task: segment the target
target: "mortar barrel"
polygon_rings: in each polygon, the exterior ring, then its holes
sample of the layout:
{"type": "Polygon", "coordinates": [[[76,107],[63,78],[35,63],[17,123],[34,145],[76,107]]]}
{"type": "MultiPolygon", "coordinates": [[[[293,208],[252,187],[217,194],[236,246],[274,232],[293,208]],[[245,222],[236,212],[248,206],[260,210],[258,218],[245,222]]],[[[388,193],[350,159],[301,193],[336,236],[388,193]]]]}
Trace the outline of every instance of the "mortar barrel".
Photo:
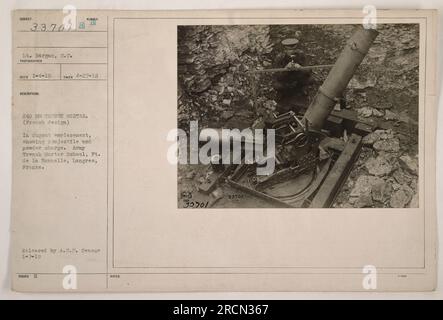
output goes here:
{"type": "Polygon", "coordinates": [[[345,89],[369,50],[378,33],[375,29],[365,29],[362,27],[358,27],[347,43],[328,75],[326,79],[318,91],[317,94],[307,110],[304,117],[308,122],[309,126],[317,130],[322,129],[324,124],[334,107],[337,101],[342,95],[345,89]]]}

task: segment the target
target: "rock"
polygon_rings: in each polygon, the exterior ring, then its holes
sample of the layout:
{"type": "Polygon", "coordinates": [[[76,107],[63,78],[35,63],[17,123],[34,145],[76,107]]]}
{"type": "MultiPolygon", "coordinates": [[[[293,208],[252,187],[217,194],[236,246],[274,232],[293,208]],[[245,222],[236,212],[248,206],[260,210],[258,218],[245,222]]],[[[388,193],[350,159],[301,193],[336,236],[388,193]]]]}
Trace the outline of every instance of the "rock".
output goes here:
{"type": "Polygon", "coordinates": [[[406,110],[401,112],[400,113],[398,116],[398,121],[405,123],[409,123],[411,120],[408,114],[408,111],[406,110]]]}
{"type": "Polygon", "coordinates": [[[368,57],[375,60],[377,64],[382,64],[383,62],[386,58],[387,53],[387,49],[380,46],[374,46],[368,53],[368,57]]]}
{"type": "Polygon", "coordinates": [[[402,167],[402,168],[415,175],[419,174],[418,173],[418,160],[415,158],[413,158],[408,155],[404,155],[399,158],[399,162],[402,167]]]}
{"type": "Polygon", "coordinates": [[[198,80],[195,85],[192,89],[192,91],[196,93],[200,93],[206,90],[211,86],[211,82],[209,79],[205,78],[198,80]]]}
{"type": "Polygon", "coordinates": [[[224,197],[224,193],[222,189],[220,188],[216,188],[211,194],[211,196],[215,199],[213,200],[217,200],[220,199],[224,197]]]}
{"type": "Polygon", "coordinates": [[[373,132],[372,132],[364,137],[362,141],[363,145],[368,146],[372,146],[374,143],[380,139],[380,137],[377,132],[377,131],[373,132]]]}
{"type": "Polygon", "coordinates": [[[411,182],[410,181],[409,185],[413,191],[414,193],[418,192],[418,183],[417,179],[415,179],[413,178],[411,182]]]}
{"type": "Polygon", "coordinates": [[[214,87],[216,88],[215,89],[218,93],[219,94],[223,94],[225,90],[225,87],[222,85],[218,85],[214,87]]]}
{"type": "Polygon", "coordinates": [[[401,169],[397,169],[393,174],[394,179],[399,183],[397,184],[401,184],[401,185],[410,183],[412,179],[412,177],[410,176],[401,169]]]}
{"type": "Polygon", "coordinates": [[[406,186],[402,186],[399,190],[395,191],[392,196],[390,202],[390,206],[393,208],[403,208],[408,204],[412,197],[412,190],[408,187],[406,186]]]}
{"type": "Polygon", "coordinates": [[[231,104],[231,99],[223,99],[222,103],[225,105],[230,106],[231,104]]]}
{"type": "Polygon", "coordinates": [[[383,117],[384,115],[385,114],[381,111],[376,109],[373,109],[372,112],[373,115],[377,117],[383,117]]]}
{"type": "Polygon", "coordinates": [[[371,191],[373,200],[380,202],[385,202],[390,196],[392,191],[392,187],[391,184],[386,182],[382,180],[383,181],[378,182],[372,186],[372,190],[371,191]]]}
{"type": "Polygon", "coordinates": [[[385,120],[397,120],[398,118],[398,116],[393,112],[389,110],[385,110],[385,117],[384,115],[385,120]]]}
{"type": "Polygon", "coordinates": [[[404,184],[401,188],[405,190],[405,191],[411,195],[411,198],[414,194],[414,191],[409,186],[405,185],[404,184]]]}
{"type": "Polygon", "coordinates": [[[272,100],[269,100],[265,101],[263,105],[265,106],[263,107],[269,110],[273,111],[275,110],[277,105],[276,101],[272,100]]]}
{"type": "Polygon", "coordinates": [[[376,158],[372,157],[367,160],[365,164],[365,166],[368,171],[371,175],[379,176],[383,176],[388,174],[392,172],[393,168],[392,166],[386,158],[385,156],[381,155],[380,155],[376,158]]]}
{"type": "Polygon", "coordinates": [[[411,139],[410,137],[400,133],[399,133],[395,136],[399,139],[401,148],[406,148],[404,149],[409,150],[409,145],[411,141],[411,139]]]}
{"type": "Polygon", "coordinates": [[[392,131],[390,130],[375,130],[375,131],[367,135],[363,138],[362,143],[365,145],[373,145],[376,141],[381,140],[385,140],[389,139],[394,138],[394,135],[392,131]]]}
{"type": "Polygon", "coordinates": [[[381,178],[373,176],[365,175],[363,175],[358,177],[358,178],[355,182],[352,190],[350,194],[351,197],[358,197],[362,195],[363,194],[369,195],[371,194],[372,186],[373,186],[384,181],[381,178]]]}
{"type": "Polygon", "coordinates": [[[364,108],[357,109],[357,111],[359,115],[359,116],[363,117],[367,118],[365,117],[370,117],[373,113],[373,109],[368,107],[362,107],[364,108]]]}
{"type": "Polygon", "coordinates": [[[195,176],[195,172],[193,171],[191,171],[187,173],[185,177],[187,179],[193,179],[195,176]]]}
{"type": "Polygon", "coordinates": [[[388,111],[387,109],[388,109],[392,108],[392,104],[387,101],[382,101],[377,104],[377,109],[385,109],[383,110],[388,111]]]}
{"type": "Polygon", "coordinates": [[[372,207],[373,205],[373,203],[372,198],[370,194],[363,194],[359,196],[357,200],[354,204],[354,207],[361,208],[368,207],[372,207]]]}
{"type": "Polygon", "coordinates": [[[208,170],[205,175],[205,179],[206,181],[210,180],[211,175],[213,174],[213,170],[208,170]]]}
{"type": "Polygon", "coordinates": [[[409,207],[412,208],[418,208],[419,206],[419,196],[417,192],[412,198],[409,204],[409,207]]]}
{"type": "Polygon", "coordinates": [[[372,146],[373,144],[374,143],[380,139],[380,136],[375,132],[373,132],[365,136],[362,140],[363,145],[372,146]]]}
{"type": "Polygon", "coordinates": [[[221,117],[223,120],[227,120],[233,117],[235,113],[232,111],[223,111],[221,115],[221,117]]]}
{"type": "Polygon", "coordinates": [[[367,88],[374,87],[376,83],[377,79],[374,75],[373,77],[369,78],[369,77],[363,81],[357,78],[358,77],[353,77],[349,83],[348,87],[354,89],[359,90],[363,90],[367,88]]]}
{"type": "Polygon", "coordinates": [[[394,134],[392,130],[377,130],[374,132],[377,132],[382,140],[386,140],[394,138],[394,134]]]}
{"type": "Polygon", "coordinates": [[[396,152],[397,152],[400,150],[400,146],[399,141],[397,138],[393,138],[391,139],[385,140],[381,140],[377,141],[373,144],[373,148],[377,151],[396,152]]]}

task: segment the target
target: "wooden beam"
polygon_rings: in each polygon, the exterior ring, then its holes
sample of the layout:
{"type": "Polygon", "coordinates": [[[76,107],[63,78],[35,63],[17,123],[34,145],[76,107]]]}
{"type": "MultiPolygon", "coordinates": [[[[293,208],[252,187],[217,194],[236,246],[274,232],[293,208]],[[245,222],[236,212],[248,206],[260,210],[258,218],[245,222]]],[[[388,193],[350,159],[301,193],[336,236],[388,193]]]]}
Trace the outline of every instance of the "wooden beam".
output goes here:
{"type": "Polygon", "coordinates": [[[361,148],[362,137],[356,134],[352,134],[346,144],[344,149],[335,163],[316,194],[310,205],[311,208],[321,208],[330,207],[335,199],[343,184],[346,180],[352,168],[354,163],[360,152],[361,148]]]}

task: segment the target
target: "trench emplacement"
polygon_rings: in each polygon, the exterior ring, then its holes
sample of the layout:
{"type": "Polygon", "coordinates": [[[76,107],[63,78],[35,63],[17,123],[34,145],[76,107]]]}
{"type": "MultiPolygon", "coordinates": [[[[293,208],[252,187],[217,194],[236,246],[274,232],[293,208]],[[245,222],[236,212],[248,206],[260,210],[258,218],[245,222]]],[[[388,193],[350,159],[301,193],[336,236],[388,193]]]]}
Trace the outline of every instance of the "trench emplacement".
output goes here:
{"type": "MultiPolygon", "coordinates": [[[[217,188],[226,185],[264,201],[274,207],[322,208],[332,206],[360,153],[362,146],[362,137],[380,127],[380,123],[362,122],[353,111],[344,109],[340,111],[333,110],[377,36],[378,32],[372,29],[364,29],[359,26],[348,41],[310,105],[298,114],[292,111],[282,114],[275,114],[264,122],[264,130],[274,129],[275,135],[275,150],[274,154],[275,170],[267,175],[257,175],[257,167],[264,163],[245,161],[243,152],[240,164],[224,165],[216,160],[212,162],[212,172],[208,179],[198,187],[202,195],[211,196],[217,188]]],[[[221,197],[212,197],[211,206],[215,204],[221,197]]]]}

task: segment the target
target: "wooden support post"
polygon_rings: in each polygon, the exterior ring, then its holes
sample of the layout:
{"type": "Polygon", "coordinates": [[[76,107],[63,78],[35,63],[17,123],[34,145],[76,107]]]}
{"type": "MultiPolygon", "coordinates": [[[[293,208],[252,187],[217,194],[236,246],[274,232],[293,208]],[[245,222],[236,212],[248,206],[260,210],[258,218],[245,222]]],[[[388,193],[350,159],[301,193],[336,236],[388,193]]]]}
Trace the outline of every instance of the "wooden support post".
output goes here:
{"type": "Polygon", "coordinates": [[[354,162],[360,153],[361,147],[362,137],[356,134],[352,134],[346,144],[342,152],[322,184],[310,205],[311,208],[322,208],[331,206],[342,185],[346,180],[353,166],[354,162]]]}

